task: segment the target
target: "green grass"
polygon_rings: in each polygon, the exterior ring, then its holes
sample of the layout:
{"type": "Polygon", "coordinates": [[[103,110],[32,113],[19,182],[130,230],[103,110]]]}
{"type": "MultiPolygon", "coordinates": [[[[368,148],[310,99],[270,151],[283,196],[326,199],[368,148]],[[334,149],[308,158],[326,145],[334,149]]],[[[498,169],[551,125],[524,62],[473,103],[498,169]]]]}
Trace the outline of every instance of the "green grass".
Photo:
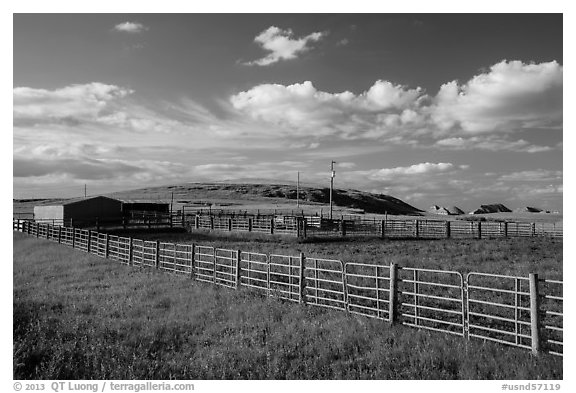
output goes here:
{"type": "MultiPolygon", "coordinates": [[[[234,290],[196,282],[189,279],[155,271],[128,267],[50,242],[14,233],[14,379],[444,379],[562,379],[562,358],[544,355],[536,359],[527,351],[475,340],[467,341],[457,337],[400,326],[391,327],[386,323],[337,311],[300,305],[264,297],[247,290],[234,290]]],[[[388,243],[390,254],[398,247],[422,258],[427,246],[441,254],[442,242],[425,244],[388,243]]],[[[260,247],[281,250],[327,251],[323,245],[288,243],[262,243],[260,247]]],[[[348,255],[359,255],[355,249],[350,249],[348,255]]],[[[231,245],[239,245],[238,240],[231,240],[231,245]]],[[[369,244],[358,243],[364,250],[369,244]]]]}

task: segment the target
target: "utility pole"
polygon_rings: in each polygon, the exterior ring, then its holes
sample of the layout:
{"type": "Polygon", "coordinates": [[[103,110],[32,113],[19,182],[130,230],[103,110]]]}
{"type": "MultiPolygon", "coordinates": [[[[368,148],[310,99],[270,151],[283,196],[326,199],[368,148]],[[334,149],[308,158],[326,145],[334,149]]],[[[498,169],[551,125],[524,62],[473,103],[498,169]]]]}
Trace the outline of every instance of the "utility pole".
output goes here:
{"type": "Polygon", "coordinates": [[[299,170],[297,173],[297,193],[296,197],[297,201],[297,207],[299,207],[299,170]]]}
{"type": "Polygon", "coordinates": [[[331,161],[331,172],[330,191],[330,214],[329,218],[332,219],[333,215],[333,204],[332,200],[333,192],[333,186],[335,174],[334,167],[335,161],[331,161]]]}
{"type": "Polygon", "coordinates": [[[87,187],[85,183],[84,188],[84,198],[88,197],[87,196],[87,187]]]}
{"type": "Polygon", "coordinates": [[[173,208],[174,193],[172,190],[171,195],[170,211],[170,216],[172,216],[173,208]]]}

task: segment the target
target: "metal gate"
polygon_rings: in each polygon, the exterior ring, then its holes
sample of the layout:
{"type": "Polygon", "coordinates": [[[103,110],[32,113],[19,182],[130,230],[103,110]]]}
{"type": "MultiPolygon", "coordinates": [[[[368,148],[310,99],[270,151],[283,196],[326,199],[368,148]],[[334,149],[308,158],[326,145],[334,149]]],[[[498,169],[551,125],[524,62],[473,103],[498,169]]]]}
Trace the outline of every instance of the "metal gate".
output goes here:
{"type": "Polygon", "coordinates": [[[464,281],[462,274],[458,272],[416,268],[403,268],[398,268],[398,292],[401,321],[405,325],[448,333],[465,337],[464,281]]]}
{"type": "Polygon", "coordinates": [[[528,278],[482,273],[469,273],[466,278],[467,288],[467,314],[468,336],[524,348],[531,349],[530,296],[528,278]]]}
{"type": "Polygon", "coordinates": [[[345,285],[343,263],[339,260],[332,260],[306,257],[305,261],[304,278],[306,282],[306,291],[305,295],[307,303],[330,308],[345,310],[346,306],[345,285]]]}

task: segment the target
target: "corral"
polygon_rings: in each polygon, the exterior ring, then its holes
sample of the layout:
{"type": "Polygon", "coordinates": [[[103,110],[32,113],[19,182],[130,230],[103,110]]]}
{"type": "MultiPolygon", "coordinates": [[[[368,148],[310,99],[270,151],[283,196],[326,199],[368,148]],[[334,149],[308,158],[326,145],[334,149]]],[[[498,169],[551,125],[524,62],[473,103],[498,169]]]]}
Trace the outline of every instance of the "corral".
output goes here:
{"type": "Polygon", "coordinates": [[[331,308],[416,327],[458,335],[464,338],[478,338],[532,350],[535,354],[543,351],[562,356],[563,350],[563,281],[539,278],[537,274],[521,277],[471,271],[465,276],[459,272],[442,269],[426,269],[364,263],[344,263],[340,260],[280,254],[265,254],[193,244],[180,244],[121,237],[93,231],[14,220],[14,230],[61,243],[104,258],[109,258],[130,266],[148,267],[185,275],[197,280],[233,288],[244,285],[287,300],[331,308]]]}

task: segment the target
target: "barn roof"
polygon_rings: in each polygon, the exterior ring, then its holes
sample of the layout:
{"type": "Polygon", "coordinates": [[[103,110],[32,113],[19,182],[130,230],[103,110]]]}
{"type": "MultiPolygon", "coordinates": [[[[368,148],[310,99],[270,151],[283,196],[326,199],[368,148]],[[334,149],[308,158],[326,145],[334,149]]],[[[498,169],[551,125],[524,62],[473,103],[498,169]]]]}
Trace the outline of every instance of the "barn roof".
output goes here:
{"type": "Polygon", "coordinates": [[[43,206],[65,206],[87,201],[98,199],[106,199],[114,201],[121,202],[120,200],[103,196],[95,196],[93,197],[88,197],[86,198],[82,197],[67,199],[62,200],[61,203],[54,203],[43,205],[36,205],[40,207],[43,206]]]}
{"type": "Polygon", "coordinates": [[[164,202],[156,200],[145,200],[121,199],[117,199],[120,201],[127,204],[134,203],[134,204],[139,203],[151,204],[166,205],[170,203],[168,202],[164,202]]]}

